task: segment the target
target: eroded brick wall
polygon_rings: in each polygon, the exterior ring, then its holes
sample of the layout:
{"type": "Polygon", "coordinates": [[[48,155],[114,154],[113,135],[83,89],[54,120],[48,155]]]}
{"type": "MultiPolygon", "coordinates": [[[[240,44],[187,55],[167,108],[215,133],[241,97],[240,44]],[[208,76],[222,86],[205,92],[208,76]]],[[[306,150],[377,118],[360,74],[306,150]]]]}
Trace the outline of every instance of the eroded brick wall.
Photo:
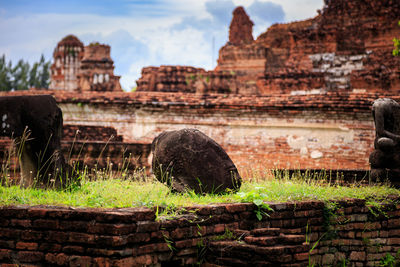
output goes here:
{"type": "Polygon", "coordinates": [[[255,215],[256,207],[251,203],[221,204],[189,207],[174,217],[156,218],[157,208],[93,209],[76,208],[12,206],[0,208],[0,262],[5,266],[9,264],[28,264],[32,266],[166,266],[170,265],[179,266],[200,263],[205,266],[224,266],[257,264],[265,266],[289,265],[308,266],[309,262],[325,266],[345,263],[352,266],[376,266],[388,253],[394,257],[400,249],[400,204],[385,204],[378,210],[361,200],[348,199],[336,202],[334,206],[315,201],[291,203],[268,203],[274,212],[269,211],[269,216],[264,216],[260,222],[255,215]],[[317,241],[315,248],[311,249],[317,241]]]}
{"type": "MultiPolygon", "coordinates": [[[[65,125],[77,125],[91,129],[114,129],[117,136],[121,136],[124,143],[141,145],[149,149],[153,138],[164,131],[186,128],[197,128],[218,142],[228,153],[244,177],[249,177],[256,171],[263,171],[271,169],[369,169],[368,157],[372,150],[375,132],[371,112],[372,101],[379,97],[390,97],[399,101],[398,96],[392,94],[331,92],[327,93],[290,95],[274,94],[255,98],[247,96],[223,94],[204,94],[147,92],[125,93],[104,93],[94,92],[77,95],[73,93],[49,91],[9,92],[7,95],[35,94],[52,93],[56,98],[63,112],[65,125]]],[[[116,154],[122,154],[122,145],[112,148],[116,154]]],[[[146,149],[141,156],[144,165],[149,154],[146,149]]],[[[100,130],[99,138],[103,138],[100,130]]],[[[103,141],[103,146],[108,142],[103,141]]]]}
{"type": "Polygon", "coordinates": [[[400,28],[397,24],[400,7],[398,1],[386,0],[377,2],[373,0],[360,1],[356,0],[332,0],[326,2],[319,15],[311,19],[283,24],[274,24],[263,33],[253,42],[242,44],[233,42],[229,42],[220,49],[217,70],[226,71],[235,71],[240,94],[257,94],[266,95],[272,92],[280,92],[285,93],[303,90],[310,91],[314,89],[333,90],[351,90],[356,89],[376,91],[399,90],[399,58],[392,56],[393,45],[392,38],[400,34],[400,28]]]}
{"type": "Polygon", "coordinates": [[[61,100],[60,105],[63,110],[64,120],[67,124],[93,125],[107,127],[113,127],[125,142],[150,144],[154,138],[163,131],[182,129],[186,127],[199,129],[219,143],[226,150],[241,172],[248,176],[246,172],[278,168],[301,169],[313,168],[338,169],[369,169],[368,157],[373,148],[374,128],[370,108],[372,101],[380,95],[374,94],[348,94],[288,95],[274,95],[256,98],[224,94],[207,95],[168,93],[149,93],[142,92],[129,95],[132,99],[118,100],[120,96],[113,94],[116,98],[109,103],[93,101],[83,102],[83,98],[75,101],[82,101],[80,106],[69,100],[61,100]]]}

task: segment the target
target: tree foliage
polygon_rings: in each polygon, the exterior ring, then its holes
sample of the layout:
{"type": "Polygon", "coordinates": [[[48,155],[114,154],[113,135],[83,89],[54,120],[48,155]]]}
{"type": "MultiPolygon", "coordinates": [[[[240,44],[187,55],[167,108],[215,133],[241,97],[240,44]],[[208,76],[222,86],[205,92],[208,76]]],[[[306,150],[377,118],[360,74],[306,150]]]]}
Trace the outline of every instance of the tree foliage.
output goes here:
{"type": "Polygon", "coordinates": [[[33,87],[36,88],[48,88],[50,81],[50,61],[46,61],[42,54],[39,62],[36,62],[31,65],[23,60],[19,60],[17,64],[14,67],[10,59],[7,63],[5,55],[0,56],[0,91],[7,91],[26,90],[33,87]]]}

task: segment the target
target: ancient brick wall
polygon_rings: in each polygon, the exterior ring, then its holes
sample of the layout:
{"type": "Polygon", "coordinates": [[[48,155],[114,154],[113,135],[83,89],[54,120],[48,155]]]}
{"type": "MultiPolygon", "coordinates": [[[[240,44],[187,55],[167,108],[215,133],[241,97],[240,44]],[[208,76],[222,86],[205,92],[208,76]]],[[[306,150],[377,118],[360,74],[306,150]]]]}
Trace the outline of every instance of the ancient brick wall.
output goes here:
{"type": "Polygon", "coordinates": [[[326,5],[317,17],[308,20],[284,24],[275,24],[253,42],[249,44],[237,44],[230,42],[220,49],[217,70],[227,71],[234,70],[237,74],[237,80],[241,81],[238,86],[241,94],[259,94],[264,95],[273,92],[287,92],[318,89],[327,90],[350,90],[359,89],[375,91],[400,90],[399,70],[400,58],[392,56],[393,45],[392,38],[400,35],[400,28],[397,23],[400,12],[400,5],[398,1],[388,0],[377,2],[373,0],[361,1],[333,0],[326,1],[326,5]]]}
{"type": "Polygon", "coordinates": [[[368,94],[276,95],[257,98],[217,94],[213,95],[150,93],[143,93],[104,96],[96,98],[92,94],[90,99],[83,96],[72,101],[57,95],[63,111],[65,123],[73,124],[113,127],[125,142],[150,144],[155,136],[165,130],[172,130],[187,127],[201,130],[221,144],[242,172],[278,168],[305,169],[309,168],[346,169],[369,169],[368,158],[373,147],[374,131],[370,107],[372,102],[378,95],[368,94]]]}
{"type": "Polygon", "coordinates": [[[150,144],[131,143],[114,141],[70,141],[62,141],[62,151],[67,161],[73,166],[79,169],[89,168],[89,174],[93,174],[91,171],[95,169],[101,171],[115,171],[113,177],[121,178],[122,173],[131,174],[139,168],[145,167],[149,169],[150,165],[149,157],[151,152],[150,149],[150,144]]]}
{"type": "MultiPolygon", "coordinates": [[[[117,177],[121,178],[122,174],[129,175],[141,168],[146,167],[149,171],[150,163],[149,159],[150,153],[150,144],[122,142],[122,136],[116,134],[116,130],[110,127],[83,126],[81,125],[64,125],[61,146],[64,157],[71,166],[83,170],[86,166],[89,175],[95,174],[91,170],[104,171],[108,173],[113,172],[113,177],[117,177]]],[[[0,179],[0,183],[18,183],[20,174],[19,163],[16,147],[13,144],[12,140],[8,138],[2,138],[0,141],[0,169],[2,176],[0,179]]]]}
{"type": "Polygon", "coordinates": [[[142,76],[137,82],[137,91],[164,92],[178,92],[202,94],[209,93],[235,93],[237,90],[235,75],[231,72],[215,71],[205,71],[204,69],[184,66],[162,66],[158,67],[146,67],[142,69],[142,76]]]}
{"type": "MultiPolygon", "coordinates": [[[[368,157],[373,148],[374,128],[371,112],[372,101],[379,97],[391,97],[399,100],[398,96],[369,93],[339,93],[288,95],[273,94],[257,98],[238,95],[220,94],[196,94],[143,92],[131,93],[90,93],[77,95],[72,93],[47,91],[53,93],[63,111],[64,123],[70,125],[82,125],[94,127],[112,127],[118,135],[123,137],[124,143],[150,145],[155,136],[163,131],[181,129],[186,127],[199,129],[218,142],[228,153],[244,177],[251,176],[254,171],[264,171],[269,169],[369,169],[368,157]]],[[[146,151],[141,158],[144,162],[148,155],[146,151]]],[[[28,92],[7,93],[11,95],[24,94],[28,92]]],[[[34,91],[39,94],[44,92],[34,91]]]]}
{"type": "Polygon", "coordinates": [[[385,204],[377,211],[362,200],[350,199],[336,202],[334,206],[316,201],[309,201],[293,203],[268,203],[273,210],[259,222],[255,214],[257,207],[252,203],[220,204],[190,207],[171,218],[156,217],[157,208],[91,209],[83,208],[10,206],[0,207],[0,264],[28,264],[32,266],[171,266],[191,265],[200,263],[204,266],[262,265],[267,266],[287,265],[306,266],[313,263],[323,266],[345,264],[353,266],[378,266],[380,261],[388,254],[395,256],[400,249],[400,204],[385,204]]]}
{"type": "Polygon", "coordinates": [[[83,141],[87,140],[94,141],[123,141],[123,137],[117,134],[117,132],[114,128],[110,127],[93,126],[81,125],[72,125],[64,124],[63,127],[63,137],[62,135],[63,140],[71,141],[75,140],[79,140],[83,141]]]}

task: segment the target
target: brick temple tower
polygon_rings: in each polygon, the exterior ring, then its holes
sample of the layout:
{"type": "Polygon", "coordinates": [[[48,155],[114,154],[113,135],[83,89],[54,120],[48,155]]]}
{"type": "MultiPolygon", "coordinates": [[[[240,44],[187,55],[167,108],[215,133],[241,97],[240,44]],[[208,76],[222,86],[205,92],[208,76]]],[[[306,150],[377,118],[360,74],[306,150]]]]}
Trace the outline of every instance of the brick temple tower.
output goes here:
{"type": "Polygon", "coordinates": [[[82,42],[74,35],[68,35],[61,40],[57,45],[54,51],[53,55],[54,61],[51,67],[51,82],[49,88],[51,89],[72,91],[77,90],[78,86],[78,80],[77,75],[80,69],[80,63],[83,56],[84,47],[82,42]]]}
{"type": "Polygon", "coordinates": [[[84,54],[81,63],[80,71],[78,75],[79,82],[79,86],[80,90],[85,91],[122,91],[119,81],[120,76],[114,76],[114,63],[110,56],[110,46],[103,44],[93,43],[85,47],[84,54]]]}
{"type": "Polygon", "coordinates": [[[239,6],[233,11],[233,18],[230,25],[229,32],[229,42],[234,45],[249,44],[253,42],[254,40],[252,33],[252,29],[254,24],[250,19],[243,7],[239,6]]]}
{"type": "Polygon", "coordinates": [[[120,76],[114,76],[114,63],[110,55],[110,46],[103,44],[95,43],[85,46],[75,35],[68,35],[60,41],[54,51],[53,56],[54,61],[51,67],[51,80],[49,89],[57,90],[78,91],[122,91],[119,81],[120,76]]]}

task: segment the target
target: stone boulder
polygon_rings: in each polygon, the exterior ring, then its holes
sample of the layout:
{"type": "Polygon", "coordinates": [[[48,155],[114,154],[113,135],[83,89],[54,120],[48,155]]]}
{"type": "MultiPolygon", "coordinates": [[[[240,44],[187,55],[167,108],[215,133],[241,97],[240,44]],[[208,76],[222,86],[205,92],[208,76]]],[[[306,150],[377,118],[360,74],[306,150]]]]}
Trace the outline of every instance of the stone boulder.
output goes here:
{"type": "Polygon", "coordinates": [[[374,150],[370,155],[369,159],[371,167],[371,179],[374,181],[382,181],[389,180],[394,186],[399,187],[400,185],[400,104],[393,100],[386,98],[374,100],[372,108],[372,112],[375,124],[376,132],[376,136],[374,144],[374,150]]]}
{"type": "Polygon", "coordinates": [[[239,189],[241,185],[241,178],[236,167],[223,148],[212,139],[200,131],[195,129],[184,129],[176,131],[171,131],[163,132],[152,141],[152,151],[153,155],[152,164],[153,171],[156,177],[159,181],[167,184],[173,191],[182,192],[189,190],[194,190],[197,194],[206,193],[222,193],[230,190],[235,191],[239,189]]]}
{"type": "Polygon", "coordinates": [[[63,121],[61,109],[57,105],[54,97],[47,95],[37,95],[33,96],[4,96],[0,97],[0,136],[6,136],[12,138],[17,146],[19,153],[21,173],[21,184],[25,187],[35,186],[38,187],[63,187],[67,185],[72,181],[73,175],[72,168],[65,161],[61,151],[61,141],[63,121]]]}

